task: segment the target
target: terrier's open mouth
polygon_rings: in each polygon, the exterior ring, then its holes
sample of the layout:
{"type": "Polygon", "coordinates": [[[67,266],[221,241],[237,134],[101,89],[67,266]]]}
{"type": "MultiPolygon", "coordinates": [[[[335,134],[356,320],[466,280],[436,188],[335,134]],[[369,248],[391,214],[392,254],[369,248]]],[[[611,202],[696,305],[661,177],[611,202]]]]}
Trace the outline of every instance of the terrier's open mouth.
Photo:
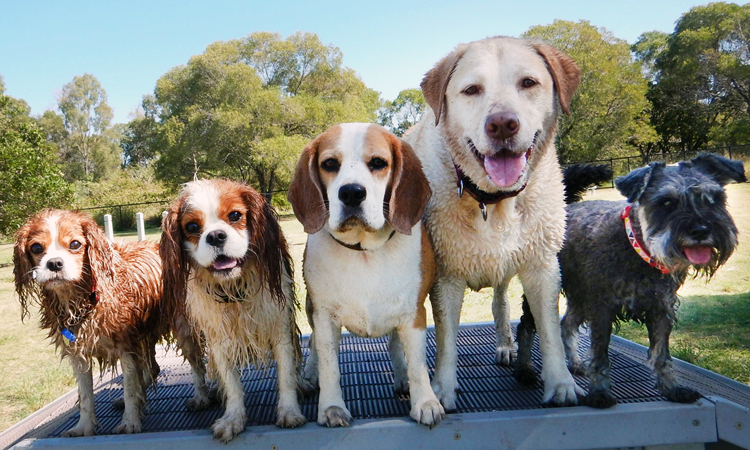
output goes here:
{"type": "Polygon", "coordinates": [[[212,270],[216,272],[226,272],[230,271],[236,267],[241,266],[244,261],[244,258],[233,258],[223,255],[219,255],[214,261],[211,267],[212,270]]]}
{"type": "Polygon", "coordinates": [[[508,188],[514,185],[522,178],[526,171],[528,161],[535,146],[538,134],[538,131],[534,136],[533,140],[526,152],[518,153],[512,151],[504,148],[489,156],[482,155],[478,150],[471,139],[468,140],[468,144],[474,155],[485,170],[490,181],[499,188],[508,188]]]}
{"type": "Polygon", "coordinates": [[[709,264],[712,258],[713,254],[713,248],[710,246],[692,246],[688,247],[685,247],[682,249],[685,256],[692,264],[697,265],[705,265],[709,264]]]}

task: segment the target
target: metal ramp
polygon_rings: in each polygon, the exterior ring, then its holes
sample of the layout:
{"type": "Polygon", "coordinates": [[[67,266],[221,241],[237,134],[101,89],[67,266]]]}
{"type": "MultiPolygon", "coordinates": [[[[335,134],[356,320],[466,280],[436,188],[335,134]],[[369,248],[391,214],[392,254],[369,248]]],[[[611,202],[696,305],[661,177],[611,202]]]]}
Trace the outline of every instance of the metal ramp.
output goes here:
{"type": "MultiPolygon", "coordinates": [[[[409,400],[395,398],[392,387],[392,369],[385,338],[365,339],[346,334],[342,337],[340,361],[343,397],[355,420],[351,428],[327,429],[316,425],[317,395],[305,398],[300,406],[310,423],[299,429],[283,430],[275,427],[276,377],[274,366],[243,369],[241,378],[245,387],[249,428],[229,444],[271,449],[340,447],[366,448],[464,448],[593,449],[666,445],[694,445],[680,448],[728,448],[750,448],[750,387],[683,362],[675,361],[682,383],[696,389],[707,397],[692,405],[668,403],[655,389],[649,368],[644,364],[646,348],[613,336],[610,352],[612,363],[613,392],[619,402],[616,407],[602,411],[586,407],[546,408],[541,406],[542,386],[524,387],[514,380],[511,369],[494,364],[494,327],[485,323],[460,327],[458,342],[458,375],[460,388],[457,409],[432,431],[409,420],[409,400]]],[[[0,435],[0,448],[38,448],[42,447],[91,448],[103,445],[127,448],[137,445],[184,450],[224,445],[212,440],[209,427],[223,412],[220,404],[201,412],[188,412],[182,404],[193,395],[189,366],[174,354],[165,354],[158,359],[162,370],[158,378],[158,389],[148,389],[148,412],[143,423],[143,434],[125,436],[109,435],[120,421],[122,412],[113,408],[112,400],[122,396],[122,376],[102,381],[95,388],[99,436],[88,438],[60,438],[61,433],[75,425],[78,419],[75,389],[0,435]]],[[[429,328],[427,343],[428,366],[434,366],[435,349],[434,330],[429,328]]],[[[537,369],[541,368],[541,357],[535,343],[533,356],[537,369]]],[[[578,384],[586,390],[588,382],[584,377],[576,377],[578,384]]],[[[581,352],[588,348],[588,338],[581,335],[581,352]]],[[[308,340],[303,339],[303,352],[306,357],[308,340]]]]}

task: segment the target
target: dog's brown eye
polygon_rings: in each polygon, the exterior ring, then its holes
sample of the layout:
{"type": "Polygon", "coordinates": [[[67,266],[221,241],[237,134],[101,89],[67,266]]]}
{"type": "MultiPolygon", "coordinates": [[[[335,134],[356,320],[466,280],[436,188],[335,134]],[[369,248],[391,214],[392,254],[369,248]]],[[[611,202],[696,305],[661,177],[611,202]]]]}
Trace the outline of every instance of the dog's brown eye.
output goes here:
{"type": "Polygon", "coordinates": [[[45,248],[41,245],[37,243],[30,245],[30,251],[35,254],[39,254],[43,253],[44,249],[45,248]]]}
{"type": "Polygon", "coordinates": [[[388,163],[383,159],[378,157],[374,157],[368,164],[368,166],[371,171],[375,171],[385,169],[388,165],[388,163]]]}
{"type": "Polygon", "coordinates": [[[321,164],[321,168],[326,171],[329,172],[337,172],[340,168],[340,164],[336,159],[332,158],[328,158],[321,164]]]}
{"type": "Polygon", "coordinates": [[[228,218],[231,222],[235,222],[240,220],[242,218],[242,214],[241,213],[237,211],[233,211],[228,214],[228,218]]]}
{"type": "Polygon", "coordinates": [[[530,88],[536,85],[537,83],[536,81],[530,78],[526,78],[522,80],[522,86],[525,88],[530,88]]]}
{"type": "Polygon", "coordinates": [[[474,95],[478,93],[479,92],[479,88],[478,87],[474,85],[471,85],[469,86],[463,90],[463,93],[467,95],[474,95]]]}
{"type": "Polygon", "coordinates": [[[81,248],[82,244],[78,241],[74,240],[69,245],[69,249],[72,250],[77,250],[81,248]]]}
{"type": "Polygon", "coordinates": [[[193,222],[191,222],[185,225],[185,231],[191,234],[196,234],[200,232],[200,227],[197,223],[193,222]]]}

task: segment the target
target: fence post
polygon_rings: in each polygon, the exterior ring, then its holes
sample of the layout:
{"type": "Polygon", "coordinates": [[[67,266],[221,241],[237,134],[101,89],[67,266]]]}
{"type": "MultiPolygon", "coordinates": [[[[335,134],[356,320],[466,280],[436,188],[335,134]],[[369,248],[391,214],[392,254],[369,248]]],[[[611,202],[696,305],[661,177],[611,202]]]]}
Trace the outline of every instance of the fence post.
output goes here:
{"type": "Polygon", "coordinates": [[[168,213],[167,211],[163,211],[161,216],[162,216],[161,224],[162,228],[164,225],[164,221],[166,220],[168,213]]]}
{"type": "Polygon", "coordinates": [[[139,212],[136,215],[137,228],[138,240],[141,241],[145,240],[145,233],[144,218],[143,213],[139,212]]]}
{"type": "Polygon", "coordinates": [[[112,215],[110,214],[104,214],[103,219],[104,221],[104,225],[105,233],[107,237],[110,242],[113,242],[113,232],[112,215]]]}

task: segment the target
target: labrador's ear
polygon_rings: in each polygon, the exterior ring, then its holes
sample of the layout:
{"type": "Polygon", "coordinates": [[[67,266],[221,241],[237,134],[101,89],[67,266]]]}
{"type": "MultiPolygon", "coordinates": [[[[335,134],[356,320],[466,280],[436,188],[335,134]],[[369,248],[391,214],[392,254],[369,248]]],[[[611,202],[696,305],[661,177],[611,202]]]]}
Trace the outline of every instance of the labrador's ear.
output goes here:
{"type": "Polygon", "coordinates": [[[393,169],[391,194],[389,202],[389,221],[394,229],[403,234],[410,235],[412,229],[421,219],[431,194],[431,189],[423,171],[421,163],[412,148],[405,142],[389,132],[388,137],[390,142],[394,160],[393,169]]]}
{"type": "Polygon", "coordinates": [[[580,69],[573,59],[561,51],[542,42],[536,41],[531,44],[537,52],[545,61],[553,80],[560,104],[564,113],[570,115],[569,109],[572,99],[580,83],[580,69]]]}
{"type": "Polygon", "coordinates": [[[458,46],[455,50],[441,60],[426,74],[421,83],[421,87],[426,101],[434,113],[437,127],[439,123],[445,107],[445,94],[452,75],[458,63],[466,51],[467,46],[463,44],[458,46]]]}
{"type": "Polygon", "coordinates": [[[290,185],[287,197],[292,206],[296,217],[302,224],[306,233],[313,234],[323,228],[328,213],[324,194],[318,173],[318,150],[322,134],[305,147],[296,166],[292,181],[290,185]]]}

